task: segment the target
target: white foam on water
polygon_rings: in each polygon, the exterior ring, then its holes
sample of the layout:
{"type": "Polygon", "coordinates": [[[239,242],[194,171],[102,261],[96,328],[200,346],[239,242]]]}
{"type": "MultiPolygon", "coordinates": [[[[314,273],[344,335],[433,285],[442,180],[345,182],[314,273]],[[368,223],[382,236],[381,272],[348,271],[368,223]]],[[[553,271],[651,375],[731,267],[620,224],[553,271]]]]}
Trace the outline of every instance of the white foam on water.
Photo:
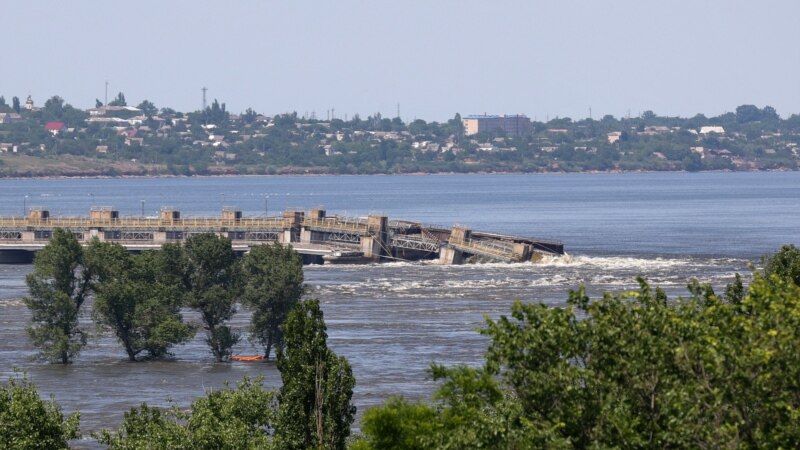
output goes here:
{"type": "Polygon", "coordinates": [[[19,307],[24,306],[24,301],[20,298],[13,298],[9,299],[0,299],[0,308],[13,307],[19,307]]]}
{"type": "MultiPolygon", "coordinates": [[[[688,258],[665,258],[661,257],[649,258],[618,256],[608,257],[586,256],[574,256],[566,254],[562,256],[546,256],[541,260],[534,264],[544,267],[592,268],[610,270],[630,270],[637,269],[643,272],[655,270],[694,266],[698,265],[698,261],[688,258]]],[[[707,267],[707,261],[701,264],[707,267]]]]}

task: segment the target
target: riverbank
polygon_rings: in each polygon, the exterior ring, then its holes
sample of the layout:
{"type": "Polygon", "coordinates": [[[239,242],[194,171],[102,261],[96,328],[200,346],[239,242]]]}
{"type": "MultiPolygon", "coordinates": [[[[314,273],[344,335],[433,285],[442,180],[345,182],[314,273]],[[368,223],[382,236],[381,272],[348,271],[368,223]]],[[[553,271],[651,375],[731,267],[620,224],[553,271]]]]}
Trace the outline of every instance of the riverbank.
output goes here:
{"type": "MultiPolygon", "coordinates": [[[[688,172],[683,170],[622,169],[618,168],[606,170],[532,170],[528,171],[487,169],[483,170],[478,166],[471,166],[469,171],[440,170],[400,172],[396,171],[341,173],[322,167],[308,168],[289,166],[258,172],[259,166],[212,166],[204,173],[172,173],[167,165],[159,164],[146,164],[133,161],[113,161],[70,155],[59,157],[39,157],[27,155],[7,155],[0,155],[0,179],[64,179],[143,178],[221,177],[282,176],[396,176],[456,175],[519,174],[619,174],[644,173],[675,173],[688,172]]],[[[798,170],[782,167],[767,169],[750,168],[703,170],[691,172],[789,172],[798,170]]]]}

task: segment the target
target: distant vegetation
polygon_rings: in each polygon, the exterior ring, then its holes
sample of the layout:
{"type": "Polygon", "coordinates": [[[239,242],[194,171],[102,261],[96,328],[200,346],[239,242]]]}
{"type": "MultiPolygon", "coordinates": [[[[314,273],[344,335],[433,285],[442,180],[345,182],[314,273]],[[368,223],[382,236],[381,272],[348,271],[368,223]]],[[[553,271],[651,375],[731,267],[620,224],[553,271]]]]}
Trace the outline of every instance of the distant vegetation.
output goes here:
{"type": "Polygon", "coordinates": [[[520,136],[508,136],[501,132],[465,136],[460,114],[443,123],[415,120],[409,123],[377,114],[367,117],[320,119],[289,113],[269,117],[249,109],[240,114],[232,114],[216,100],[204,110],[185,113],[158,107],[147,99],[134,107],[127,104],[123,92],[106,106],[97,100],[97,107],[86,111],[75,108],[56,95],[39,107],[31,105],[29,110],[16,96],[10,104],[0,96],[0,176],[258,174],[312,173],[342,174],[470,172],[532,172],[720,170],[797,170],[800,157],[800,114],[783,120],[773,108],[741,104],[735,111],[711,118],[700,114],[690,118],[664,117],[647,110],[638,117],[586,119],[555,118],[546,122],[534,121],[530,133],[520,136]]]}
{"type": "MultiPolygon", "coordinates": [[[[99,440],[114,449],[167,448],[337,449],[544,448],[577,449],[602,448],[797,448],[800,435],[800,250],[790,244],[763,260],[764,270],[754,273],[750,286],[744,286],[739,275],[721,294],[694,280],[688,284],[689,297],[670,301],[664,292],[639,278],[640,289],[591,300],[581,288],[569,294],[567,308],[515,302],[510,316],[488,321],[482,333],[491,339],[483,366],[431,366],[430,373],[440,384],[430,403],[408,401],[399,396],[365,412],[360,435],[347,441],[356,408],[350,402],[355,381],[348,361],[327,349],[326,329],[318,300],[297,301],[283,322],[277,360],[283,384],[279,391],[265,391],[258,381],[244,379],[235,389],[227,388],[197,399],[189,410],[140,407],[126,413],[120,430],[98,433],[99,440]]],[[[27,380],[17,376],[0,388],[0,442],[11,443],[12,448],[63,448],[77,433],[77,414],[65,419],[56,404],[42,401],[27,380]]],[[[264,263],[248,268],[262,274],[251,289],[297,282],[291,271],[263,272],[264,263]]],[[[36,280],[56,286],[68,279],[67,270],[46,272],[37,265],[36,280]]],[[[74,260],[69,240],[61,236],[61,249],[47,257],[48,262],[74,260]]],[[[258,257],[272,255],[274,264],[294,265],[292,256],[273,254],[276,249],[258,257]]],[[[66,295],[52,295],[55,307],[76,297],[66,295]]],[[[198,248],[218,248],[208,236],[198,248]]],[[[71,266],[78,278],[85,272],[71,266]]],[[[265,289],[269,298],[281,297],[265,289]]]]}

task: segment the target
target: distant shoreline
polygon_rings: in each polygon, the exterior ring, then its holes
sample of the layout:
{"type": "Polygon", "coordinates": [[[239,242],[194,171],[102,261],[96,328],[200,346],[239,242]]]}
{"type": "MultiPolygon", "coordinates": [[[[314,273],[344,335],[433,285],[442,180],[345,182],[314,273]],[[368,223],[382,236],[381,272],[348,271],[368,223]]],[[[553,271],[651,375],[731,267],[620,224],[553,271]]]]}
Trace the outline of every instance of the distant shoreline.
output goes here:
{"type": "Polygon", "coordinates": [[[659,171],[655,170],[620,170],[598,171],[544,171],[540,172],[500,171],[450,172],[420,172],[398,173],[365,173],[347,174],[325,173],[301,173],[261,174],[234,174],[230,173],[222,174],[177,175],[169,174],[137,175],[66,175],[26,176],[0,176],[0,180],[46,180],[51,179],[55,180],[76,179],[158,179],[181,178],[219,178],[242,177],[356,177],[391,176],[428,176],[481,175],[544,175],[567,174],[633,174],[656,173],[741,173],[764,172],[792,172],[799,171],[785,168],[778,169],[728,170],[702,170],[698,171],[672,170],[659,171]]]}

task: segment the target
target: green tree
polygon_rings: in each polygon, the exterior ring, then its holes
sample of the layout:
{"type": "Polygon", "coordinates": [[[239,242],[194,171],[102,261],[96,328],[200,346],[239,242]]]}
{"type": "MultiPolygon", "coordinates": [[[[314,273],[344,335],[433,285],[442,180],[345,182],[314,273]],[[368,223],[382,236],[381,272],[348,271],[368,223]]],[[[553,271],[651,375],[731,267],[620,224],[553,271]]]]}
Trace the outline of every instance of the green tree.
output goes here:
{"type": "Polygon", "coordinates": [[[20,113],[21,109],[20,101],[18,97],[14,96],[13,98],[12,96],[12,108],[16,113],[20,113]]]}
{"type": "Polygon", "coordinates": [[[300,300],[305,291],[302,258],[294,249],[277,244],[253,247],[243,261],[243,273],[247,280],[242,301],[252,309],[251,328],[251,337],[265,348],[265,357],[269,358],[272,346],[282,348],[284,340],[281,326],[289,313],[300,300]]]}
{"type": "Polygon", "coordinates": [[[800,249],[792,245],[785,245],[774,255],[762,257],[762,262],[764,267],[763,272],[766,278],[774,275],[784,280],[790,281],[797,285],[800,285],[800,249]]]}
{"type": "Polygon", "coordinates": [[[352,449],[357,450],[379,449],[384,450],[422,450],[428,448],[423,437],[434,435],[437,422],[437,413],[432,406],[422,403],[411,403],[400,397],[393,397],[380,407],[368,409],[364,414],[362,422],[362,431],[366,439],[356,442],[352,449]]]}
{"type": "Polygon", "coordinates": [[[285,349],[278,348],[278,366],[283,384],[278,397],[280,405],[275,423],[275,442],[279,449],[343,449],[357,408],[351,402],[352,394],[355,383],[351,368],[346,358],[338,356],[327,347],[326,328],[318,300],[306,300],[299,303],[289,315],[284,325],[285,349]]]}
{"type": "Polygon", "coordinates": [[[116,98],[115,98],[110,102],[107,104],[110,106],[119,106],[123,107],[128,105],[127,104],[124,93],[120,92],[119,92],[116,98]]]}
{"type": "Polygon", "coordinates": [[[248,124],[253,124],[255,121],[258,115],[252,108],[247,108],[245,112],[240,116],[243,123],[248,124]]]}
{"type": "Polygon", "coordinates": [[[34,270],[25,278],[30,294],[23,300],[32,313],[32,324],[27,330],[34,345],[40,348],[42,358],[67,364],[86,345],[86,333],[79,328],[78,320],[81,307],[92,289],[92,272],[84,263],[84,254],[80,244],[71,233],[62,229],[55,229],[49,242],[36,256],[34,263],[34,270]]]}
{"type": "Polygon", "coordinates": [[[736,121],[741,124],[760,120],[762,113],[760,109],[754,105],[741,105],[736,108],[736,121]]]}
{"type": "Polygon", "coordinates": [[[448,123],[450,130],[458,139],[462,138],[464,134],[464,126],[462,118],[460,113],[456,113],[453,119],[449,120],[448,123]]]}
{"type": "Polygon", "coordinates": [[[365,438],[357,448],[402,448],[400,442],[411,442],[415,448],[794,448],[800,440],[800,344],[800,287],[775,275],[768,279],[758,273],[741,300],[734,285],[723,298],[717,297],[711,287],[694,282],[689,285],[690,297],[672,301],[642,280],[638,290],[591,300],[582,289],[570,293],[567,308],[515,302],[511,316],[489,321],[483,333],[492,338],[484,367],[431,368],[434,378],[443,380],[432,405],[425,407],[397,400],[364,415],[365,438]]]}
{"type": "Polygon", "coordinates": [[[158,108],[154,104],[154,103],[147,100],[144,100],[136,107],[141,110],[146,117],[150,118],[158,113],[158,108]]]}
{"type": "Polygon", "coordinates": [[[69,448],[67,441],[78,438],[79,413],[74,413],[65,419],[59,406],[54,400],[47,402],[42,400],[35,386],[23,376],[10,378],[7,383],[0,385],[0,447],[18,450],[30,450],[39,449],[44,450],[69,448]]]}
{"type": "Polygon", "coordinates": [[[95,106],[95,108],[99,108],[103,106],[103,103],[98,99],[96,99],[95,106]]]}
{"type": "Polygon", "coordinates": [[[220,126],[227,124],[229,120],[229,114],[226,110],[226,103],[219,103],[217,99],[214,99],[211,106],[207,107],[203,112],[203,117],[205,122],[213,124],[220,126]]]}
{"type": "Polygon", "coordinates": [[[167,355],[171,346],[188,341],[194,334],[194,328],[183,322],[180,312],[182,297],[180,286],[171,275],[165,252],[161,250],[148,252],[138,255],[130,255],[122,245],[93,241],[86,252],[87,264],[93,267],[98,279],[95,286],[94,318],[98,324],[112,330],[124,347],[130,361],[136,361],[137,356],[145,351],[151,359],[167,355]]]}
{"type": "Polygon", "coordinates": [[[215,450],[270,449],[270,432],[274,418],[276,407],[274,392],[262,388],[261,379],[253,380],[246,378],[234,389],[227,388],[213,392],[194,401],[187,412],[175,407],[165,410],[149,407],[145,404],[126,413],[122,424],[115,434],[105,430],[96,435],[99,441],[113,450],[215,450]]]}
{"type": "Polygon", "coordinates": [[[193,236],[186,240],[183,248],[185,253],[186,275],[184,279],[187,291],[187,305],[200,313],[203,326],[207,333],[206,341],[217,361],[221,362],[231,354],[231,349],[239,340],[239,335],[224,323],[236,313],[235,305],[239,295],[239,265],[229,239],[220,237],[210,232],[193,236]]]}
{"type": "Polygon", "coordinates": [[[49,99],[45,101],[43,112],[43,117],[45,121],[50,121],[57,120],[61,119],[63,115],[64,103],[64,99],[58,96],[54,96],[49,99]]]}

